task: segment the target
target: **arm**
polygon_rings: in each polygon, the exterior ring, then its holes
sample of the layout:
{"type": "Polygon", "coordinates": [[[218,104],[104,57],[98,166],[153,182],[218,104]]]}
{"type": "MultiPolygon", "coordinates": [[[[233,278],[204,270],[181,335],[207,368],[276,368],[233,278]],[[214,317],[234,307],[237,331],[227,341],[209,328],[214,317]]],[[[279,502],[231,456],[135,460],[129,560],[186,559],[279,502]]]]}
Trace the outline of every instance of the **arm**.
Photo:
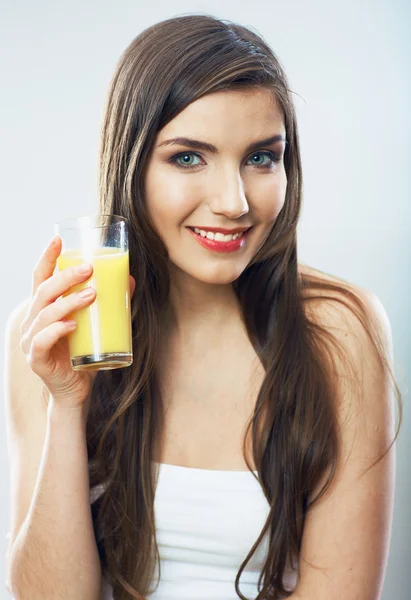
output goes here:
{"type": "Polygon", "coordinates": [[[89,496],[88,461],[85,434],[85,418],[80,409],[56,408],[51,397],[47,404],[46,390],[41,381],[29,368],[25,357],[19,346],[19,325],[22,317],[20,307],[9,319],[6,335],[6,387],[5,391],[8,443],[12,481],[11,502],[12,512],[11,533],[8,552],[8,586],[17,599],[32,600],[98,600],[100,591],[101,569],[92,524],[89,496]]]}
{"type": "MultiPolygon", "coordinates": [[[[394,436],[394,405],[389,376],[380,366],[374,349],[363,327],[350,311],[339,306],[317,314],[323,325],[332,330],[349,354],[362,384],[362,393],[354,392],[344,365],[339,362],[336,375],[340,391],[337,409],[342,441],[342,459],[339,463],[335,479],[327,492],[309,512],[305,524],[301,550],[300,577],[295,591],[290,598],[296,600],[380,600],[388,555],[392,522],[395,478],[395,444],[378,464],[362,475],[365,470],[387,449],[394,436]],[[308,562],[315,564],[318,568],[313,568],[308,562]]],[[[391,329],[385,310],[376,296],[365,291],[356,292],[366,304],[368,316],[380,331],[391,366],[393,353],[391,329]]]]}

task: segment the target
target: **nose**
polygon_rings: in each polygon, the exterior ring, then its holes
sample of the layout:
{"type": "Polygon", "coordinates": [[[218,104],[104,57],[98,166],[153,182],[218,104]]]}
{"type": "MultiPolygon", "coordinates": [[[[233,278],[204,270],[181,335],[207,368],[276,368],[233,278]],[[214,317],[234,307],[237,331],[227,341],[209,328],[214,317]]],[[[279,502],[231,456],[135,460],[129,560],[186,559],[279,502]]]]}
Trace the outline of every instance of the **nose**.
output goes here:
{"type": "Polygon", "coordinates": [[[215,214],[220,214],[226,216],[231,219],[236,219],[249,212],[249,207],[246,196],[244,187],[244,183],[238,171],[225,171],[220,173],[220,177],[216,178],[214,189],[211,189],[208,204],[211,211],[215,214]]]}

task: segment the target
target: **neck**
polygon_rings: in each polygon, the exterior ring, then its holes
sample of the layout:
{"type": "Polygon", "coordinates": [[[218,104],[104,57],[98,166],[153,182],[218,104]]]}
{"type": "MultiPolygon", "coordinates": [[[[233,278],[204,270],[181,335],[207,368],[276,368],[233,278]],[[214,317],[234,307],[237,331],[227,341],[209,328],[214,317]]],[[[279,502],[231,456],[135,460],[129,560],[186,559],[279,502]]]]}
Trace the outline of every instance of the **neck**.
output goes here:
{"type": "Polygon", "coordinates": [[[231,284],[209,284],[187,277],[171,280],[169,301],[162,314],[162,331],[165,338],[185,347],[193,345],[197,346],[200,342],[204,347],[234,330],[238,330],[239,323],[242,322],[240,306],[235,292],[231,284]]]}

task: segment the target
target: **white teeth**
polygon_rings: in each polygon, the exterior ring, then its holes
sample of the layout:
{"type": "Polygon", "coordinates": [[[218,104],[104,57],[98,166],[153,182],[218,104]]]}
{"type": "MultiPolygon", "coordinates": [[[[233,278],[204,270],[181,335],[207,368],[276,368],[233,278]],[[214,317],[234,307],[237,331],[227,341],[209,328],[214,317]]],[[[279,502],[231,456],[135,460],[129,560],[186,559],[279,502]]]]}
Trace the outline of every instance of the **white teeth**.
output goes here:
{"type": "Polygon", "coordinates": [[[225,235],[221,233],[215,233],[199,229],[200,228],[194,228],[195,232],[203,237],[207,237],[207,239],[224,242],[232,241],[243,235],[243,232],[232,234],[227,234],[225,235]]]}

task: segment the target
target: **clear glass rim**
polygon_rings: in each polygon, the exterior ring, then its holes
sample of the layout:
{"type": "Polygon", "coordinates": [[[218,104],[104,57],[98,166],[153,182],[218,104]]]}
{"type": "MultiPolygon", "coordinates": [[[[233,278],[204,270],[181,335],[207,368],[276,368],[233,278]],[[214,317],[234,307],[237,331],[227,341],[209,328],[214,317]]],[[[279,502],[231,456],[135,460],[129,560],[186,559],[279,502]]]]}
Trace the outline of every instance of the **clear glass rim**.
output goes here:
{"type": "Polygon", "coordinates": [[[124,216],[106,213],[101,214],[96,212],[95,214],[83,215],[64,218],[54,223],[54,229],[56,233],[60,230],[93,229],[104,229],[121,223],[128,224],[128,220],[124,216]],[[99,225],[98,222],[105,218],[111,218],[111,223],[104,225],[99,225]]]}

